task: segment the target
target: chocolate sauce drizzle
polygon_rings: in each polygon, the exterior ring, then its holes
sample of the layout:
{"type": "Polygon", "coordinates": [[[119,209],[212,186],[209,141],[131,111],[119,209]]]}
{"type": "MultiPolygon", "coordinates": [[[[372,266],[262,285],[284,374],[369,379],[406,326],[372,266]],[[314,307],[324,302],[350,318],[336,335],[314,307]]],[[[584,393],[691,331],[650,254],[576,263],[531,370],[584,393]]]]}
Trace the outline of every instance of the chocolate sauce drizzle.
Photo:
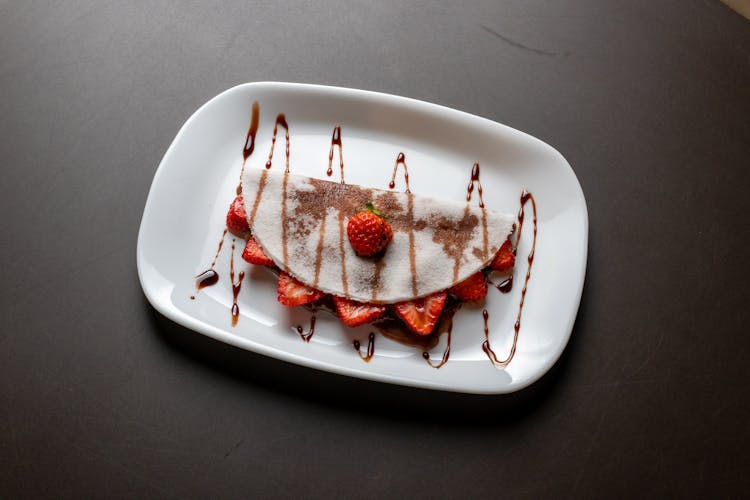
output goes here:
{"type": "Polygon", "coordinates": [[[439,369],[447,363],[449,359],[450,354],[452,334],[453,324],[453,314],[451,313],[448,325],[447,334],[447,343],[441,359],[439,363],[435,364],[430,360],[430,353],[427,351],[423,351],[422,356],[425,360],[432,368],[439,369]]]}
{"type": "Polygon", "coordinates": [[[200,290],[206,287],[214,285],[218,282],[219,276],[217,272],[213,269],[208,269],[195,277],[196,285],[196,289],[200,290]]]}
{"type": "Polygon", "coordinates": [[[259,122],[259,104],[256,100],[252,106],[252,113],[251,122],[247,134],[245,143],[243,147],[243,159],[246,160],[252,155],[255,145],[255,138],[257,133],[259,122]]]}
{"type": "MultiPolygon", "coordinates": [[[[247,133],[245,142],[243,146],[243,159],[240,176],[240,180],[236,189],[236,195],[242,194],[241,181],[247,160],[252,154],[255,147],[255,140],[259,124],[259,102],[253,101],[252,108],[251,121],[247,133]]],[[[206,287],[215,285],[219,280],[219,275],[215,270],[216,263],[221,252],[228,230],[226,227],[222,233],[214,258],[209,268],[195,277],[196,287],[198,291],[206,287]]],[[[195,295],[190,295],[191,300],[195,299],[195,295]]]]}
{"type": "Polygon", "coordinates": [[[404,174],[404,178],[406,187],[405,192],[410,193],[408,168],[405,160],[405,156],[403,152],[399,152],[396,159],[394,166],[391,180],[389,183],[389,188],[394,190],[395,184],[395,180],[398,170],[399,165],[403,165],[404,174]]]}
{"type": "Polygon", "coordinates": [[[517,249],[520,239],[525,215],[524,210],[524,206],[526,202],[531,201],[533,210],[533,235],[532,246],[527,258],[528,265],[516,320],[514,327],[514,334],[513,343],[508,357],[504,360],[499,360],[490,345],[489,336],[488,319],[489,315],[486,309],[483,310],[485,340],[482,345],[483,350],[496,368],[504,368],[509,364],[515,355],[521,323],[521,317],[535,253],[535,248],[537,233],[537,212],[535,200],[532,194],[524,189],[519,200],[521,205],[518,216],[518,231],[515,249],[517,249]]]}
{"type": "Polygon", "coordinates": [[[348,281],[346,265],[345,246],[345,238],[344,215],[343,211],[339,211],[338,223],[339,229],[339,250],[341,261],[341,275],[343,292],[345,297],[349,297],[348,290],[348,281]]]}
{"type": "Polygon", "coordinates": [[[407,190],[407,219],[409,227],[409,252],[410,268],[412,292],[413,296],[418,296],[418,291],[416,274],[416,254],[414,228],[414,210],[413,195],[407,190]]]}
{"type": "Polygon", "coordinates": [[[259,104],[256,100],[252,106],[252,113],[251,122],[246,137],[245,143],[243,147],[243,159],[240,177],[240,181],[236,189],[236,194],[238,195],[242,193],[241,180],[243,176],[247,159],[252,155],[255,147],[255,140],[259,123],[259,104]]]}
{"type": "Polygon", "coordinates": [[[375,336],[374,332],[370,332],[368,338],[368,343],[367,350],[365,355],[363,355],[360,349],[361,345],[359,340],[354,340],[353,345],[358,354],[363,361],[368,362],[373,358],[374,354],[375,340],[375,336]]]}
{"type": "Polygon", "coordinates": [[[344,164],[341,134],[341,126],[336,126],[333,130],[329,155],[329,161],[328,168],[326,172],[327,176],[332,176],[333,170],[332,168],[334,152],[334,147],[337,146],[339,152],[340,180],[341,184],[345,184],[344,177],[344,164]]]}
{"type": "Polygon", "coordinates": [[[265,166],[267,170],[271,168],[275,144],[277,139],[278,127],[280,124],[285,130],[285,142],[286,146],[285,151],[286,160],[285,167],[285,172],[288,173],[289,171],[290,148],[289,129],[284,112],[277,115],[274,126],[270,151],[265,166]]]}
{"type": "MultiPolygon", "coordinates": [[[[196,290],[198,291],[206,287],[214,285],[218,282],[219,276],[215,269],[216,262],[221,252],[228,229],[225,228],[222,233],[213,261],[208,269],[198,274],[195,278],[196,290]]],[[[190,299],[194,299],[193,295],[190,299]]]]}
{"type": "MultiPolygon", "coordinates": [[[[398,170],[399,165],[403,165],[405,183],[406,187],[405,192],[407,195],[407,224],[409,228],[409,254],[411,278],[412,292],[414,296],[418,295],[416,272],[416,259],[413,226],[414,226],[413,205],[413,196],[410,190],[408,169],[404,152],[399,152],[395,161],[391,179],[389,183],[389,188],[392,189],[395,187],[395,180],[398,170]]],[[[377,278],[379,279],[381,269],[377,268],[377,278]]]]}
{"type": "Polygon", "coordinates": [[[319,238],[318,243],[316,248],[315,273],[314,277],[313,288],[317,288],[319,280],[322,262],[322,257],[324,245],[325,232],[326,226],[326,217],[322,217],[321,225],[319,233],[319,238]]]}
{"type": "Polygon", "coordinates": [[[491,281],[488,282],[495,287],[500,292],[505,294],[509,293],[512,289],[513,283],[513,275],[508,275],[504,280],[499,283],[495,283],[491,281]]]}
{"type": "Polygon", "coordinates": [[[233,327],[237,325],[240,311],[238,303],[238,296],[240,292],[245,274],[244,271],[240,271],[238,275],[238,281],[235,283],[234,261],[235,239],[233,238],[232,240],[230,262],[230,280],[232,285],[233,297],[233,302],[231,310],[232,318],[232,325],[233,327]]]}
{"type": "Polygon", "coordinates": [[[309,328],[306,333],[301,325],[297,325],[294,329],[300,337],[304,342],[309,343],[314,334],[315,328],[317,310],[313,310],[310,320],[310,324],[309,328]]]}
{"type": "MultiPolygon", "coordinates": [[[[285,173],[289,173],[290,149],[290,144],[289,127],[284,113],[279,113],[276,118],[273,131],[271,146],[269,152],[268,158],[265,165],[266,169],[270,169],[272,165],[273,155],[278,133],[278,128],[280,124],[285,130],[285,173]]],[[[286,272],[288,268],[287,223],[287,186],[288,178],[285,176],[283,180],[282,187],[281,227],[282,233],[282,260],[283,268],[286,272]]],[[[262,193],[266,183],[265,174],[260,179],[259,187],[249,220],[251,227],[255,217],[262,193]]]]}
{"type": "MultiPolygon", "coordinates": [[[[336,126],[333,130],[329,155],[329,164],[326,174],[332,176],[332,166],[334,151],[334,147],[338,145],[340,165],[340,183],[345,185],[343,152],[340,126],[336,126]]],[[[348,295],[348,282],[345,255],[345,241],[344,214],[339,212],[338,222],[339,232],[339,250],[342,266],[342,271],[341,275],[342,281],[342,289],[346,298],[348,295]]],[[[325,230],[325,217],[320,232],[318,245],[316,253],[315,274],[315,286],[319,278],[320,268],[325,230]]]]}
{"type": "Polygon", "coordinates": [[[467,188],[467,198],[466,196],[467,203],[470,202],[475,185],[476,183],[479,200],[479,206],[482,211],[483,244],[483,258],[485,259],[489,258],[489,239],[487,223],[487,215],[483,200],[483,190],[480,178],[480,164],[475,162],[472,168],[471,173],[470,182],[467,188]]]}
{"type": "Polygon", "coordinates": [[[430,359],[430,354],[427,349],[422,352],[423,358],[432,368],[439,369],[447,363],[450,355],[454,315],[461,307],[461,302],[449,297],[439,318],[433,331],[434,332],[429,335],[435,337],[434,343],[430,348],[434,347],[439,341],[439,337],[443,332],[447,333],[446,346],[440,361],[435,365],[430,359]]]}
{"type": "MultiPolygon", "coordinates": [[[[281,210],[282,254],[283,269],[288,272],[288,246],[287,235],[288,231],[287,222],[287,192],[288,176],[285,175],[282,182],[282,205],[281,210]]],[[[288,171],[288,164],[287,166],[287,173],[288,171]]]]}
{"type": "Polygon", "coordinates": [[[476,183],[477,187],[477,191],[479,196],[479,207],[484,209],[483,194],[483,190],[482,185],[480,181],[480,168],[479,163],[474,163],[471,173],[471,179],[469,185],[468,183],[466,202],[470,201],[476,183]]]}

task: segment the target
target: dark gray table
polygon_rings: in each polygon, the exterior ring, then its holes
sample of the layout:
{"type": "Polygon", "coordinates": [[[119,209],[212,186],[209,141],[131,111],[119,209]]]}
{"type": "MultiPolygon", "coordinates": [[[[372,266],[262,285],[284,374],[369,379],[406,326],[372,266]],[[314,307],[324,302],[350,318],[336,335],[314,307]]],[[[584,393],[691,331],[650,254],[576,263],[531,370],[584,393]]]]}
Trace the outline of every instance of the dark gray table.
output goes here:
{"type": "Polygon", "coordinates": [[[517,0],[389,6],[376,2],[311,2],[306,5],[146,2],[0,2],[0,192],[2,280],[0,291],[0,497],[196,497],[476,497],[741,496],[750,486],[750,431],[748,265],[750,195],[750,23],[716,1],[517,0]],[[531,133],[559,149],[573,166],[587,198],[590,220],[588,273],[579,315],[567,351],[549,374],[528,390],[503,398],[429,392],[354,380],[293,366],[223,345],[171,323],[152,310],[141,293],[135,269],[135,242],[141,214],[156,165],[184,120],[207,99],[237,83],[261,80],[297,81],[363,88],[414,97],[475,113],[531,133]]]}

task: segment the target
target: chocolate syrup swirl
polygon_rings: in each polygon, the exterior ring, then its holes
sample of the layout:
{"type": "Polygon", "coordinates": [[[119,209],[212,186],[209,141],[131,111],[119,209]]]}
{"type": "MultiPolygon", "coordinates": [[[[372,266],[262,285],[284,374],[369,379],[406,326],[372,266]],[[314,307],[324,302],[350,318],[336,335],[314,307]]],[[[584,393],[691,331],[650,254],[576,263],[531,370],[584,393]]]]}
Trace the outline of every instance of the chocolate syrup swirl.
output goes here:
{"type": "Polygon", "coordinates": [[[406,188],[405,192],[410,193],[408,168],[405,160],[405,156],[403,152],[399,152],[394,165],[391,181],[389,183],[389,188],[394,190],[395,184],[395,180],[398,170],[399,165],[403,166],[404,173],[404,177],[406,188]]]}
{"type": "Polygon", "coordinates": [[[285,167],[285,172],[288,173],[289,171],[290,148],[289,129],[284,112],[277,115],[274,126],[270,151],[265,165],[266,169],[270,169],[272,165],[272,162],[275,145],[277,139],[278,127],[280,124],[285,130],[285,142],[286,146],[285,151],[286,160],[285,167]]]}
{"type": "Polygon", "coordinates": [[[528,265],[516,320],[514,327],[514,337],[512,346],[508,357],[504,360],[498,360],[496,353],[491,349],[489,338],[488,317],[488,313],[486,309],[483,310],[485,340],[482,345],[483,350],[496,368],[504,368],[509,364],[515,355],[521,323],[521,318],[535,253],[535,247],[537,235],[537,210],[535,200],[532,194],[525,190],[521,193],[520,202],[521,206],[518,216],[518,229],[516,245],[516,250],[520,239],[525,215],[524,212],[524,205],[530,200],[532,204],[533,214],[533,235],[532,246],[527,258],[528,265]]]}
{"type": "Polygon", "coordinates": [[[310,325],[308,330],[306,333],[301,325],[296,325],[295,330],[300,337],[304,342],[309,343],[314,334],[315,328],[317,310],[313,310],[310,321],[310,325]]]}
{"type": "Polygon", "coordinates": [[[332,176],[333,170],[332,168],[334,152],[334,147],[337,146],[339,153],[340,179],[341,184],[345,184],[344,177],[344,164],[341,134],[341,126],[336,126],[333,130],[329,155],[329,161],[328,168],[326,172],[327,176],[332,176]]]}
{"type": "Polygon", "coordinates": [[[354,340],[353,343],[354,348],[357,352],[361,359],[366,362],[370,361],[374,355],[375,339],[375,334],[372,332],[370,332],[368,338],[368,343],[367,350],[365,355],[363,355],[360,349],[361,345],[359,340],[354,340]]]}

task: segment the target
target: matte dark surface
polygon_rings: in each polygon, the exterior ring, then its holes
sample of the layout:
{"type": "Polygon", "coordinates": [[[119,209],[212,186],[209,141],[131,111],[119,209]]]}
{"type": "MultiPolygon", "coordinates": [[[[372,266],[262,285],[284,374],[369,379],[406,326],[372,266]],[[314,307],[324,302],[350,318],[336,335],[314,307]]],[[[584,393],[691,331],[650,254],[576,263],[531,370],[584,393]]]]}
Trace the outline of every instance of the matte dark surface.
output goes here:
{"type": "Polygon", "coordinates": [[[714,0],[598,0],[570,1],[514,0],[396,6],[374,1],[280,5],[275,2],[0,2],[0,223],[2,268],[0,350],[0,497],[84,498],[397,497],[670,497],[745,496],[750,485],[749,295],[750,81],[750,23],[714,0]],[[591,217],[588,270],[581,307],[570,344],[555,368],[531,389],[506,397],[479,397],[422,391],[354,380],[284,364],[214,342],[163,319],[145,301],[136,276],[135,245],[141,214],[156,166],[184,120],[207,99],[237,83],[263,80],[298,81],[369,89],[429,100],[508,124],[549,142],[568,158],[582,184],[591,217]]]}

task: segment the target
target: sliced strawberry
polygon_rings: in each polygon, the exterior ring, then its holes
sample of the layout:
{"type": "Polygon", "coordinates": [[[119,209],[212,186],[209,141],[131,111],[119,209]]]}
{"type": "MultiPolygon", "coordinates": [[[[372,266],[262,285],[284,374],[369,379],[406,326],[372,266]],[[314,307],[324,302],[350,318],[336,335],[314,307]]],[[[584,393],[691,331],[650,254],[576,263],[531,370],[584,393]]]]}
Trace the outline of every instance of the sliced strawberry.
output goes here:
{"type": "Polygon", "coordinates": [[[458,298],[465,301],[477,301],[485,298],[487,291],[487,283],[485,280],[484,275],[481,271],[472,275],[462,282],[457,284],[448,290],[448,291],[458,298]]]}
{"type": "Polygon", "coordinates": [[[279,276],[278,285],[278,301],[285,306],[295,306],[313,302],[320,299],[325,295],[323,292],[307,286],[282,271],[279,276]]]}
{"type": "Polygon", "coordinates": [[[334,296],[333,299],[338,314],[343,323],[350,327],[354,327],[369,323],[380,317],[385,311],[387,307],[379,305],[354,301],[342,297],[334,296]]]}
{"type": "Polygon", "coordinates": [[[503,244],[491,262],[490,266],[493,270],[500,271],[506,271],[511,269],[514,267],[515,259],[515,254],[510,239],[507,239],[503,244]]]}
{"type": "Polygon", "coordinates": [[[421,335],[427,335],[432,332],[443,308],[447,297],[447,292],[443,291],[428,296],[410,301],[401,302],[394,305],[394,309],[398,315],[414,333],[421,335]]]}
{"type": "Polygon", "coordinates": [[[247,242],[241,257],[249,263],[257,265],[270,266],[274,266],[274,261],[266,255],[257,241],[252,237],[250,237],[247,242]]]}
{"type": "Polygon", "coordinates": [[[231,232],[237,236],[244,238],[250,233],[250,229],[248,223],[242,195],[240,195],[235,198],[230,207],[226,217],[226,225],[230,232],[231,232]]]}

